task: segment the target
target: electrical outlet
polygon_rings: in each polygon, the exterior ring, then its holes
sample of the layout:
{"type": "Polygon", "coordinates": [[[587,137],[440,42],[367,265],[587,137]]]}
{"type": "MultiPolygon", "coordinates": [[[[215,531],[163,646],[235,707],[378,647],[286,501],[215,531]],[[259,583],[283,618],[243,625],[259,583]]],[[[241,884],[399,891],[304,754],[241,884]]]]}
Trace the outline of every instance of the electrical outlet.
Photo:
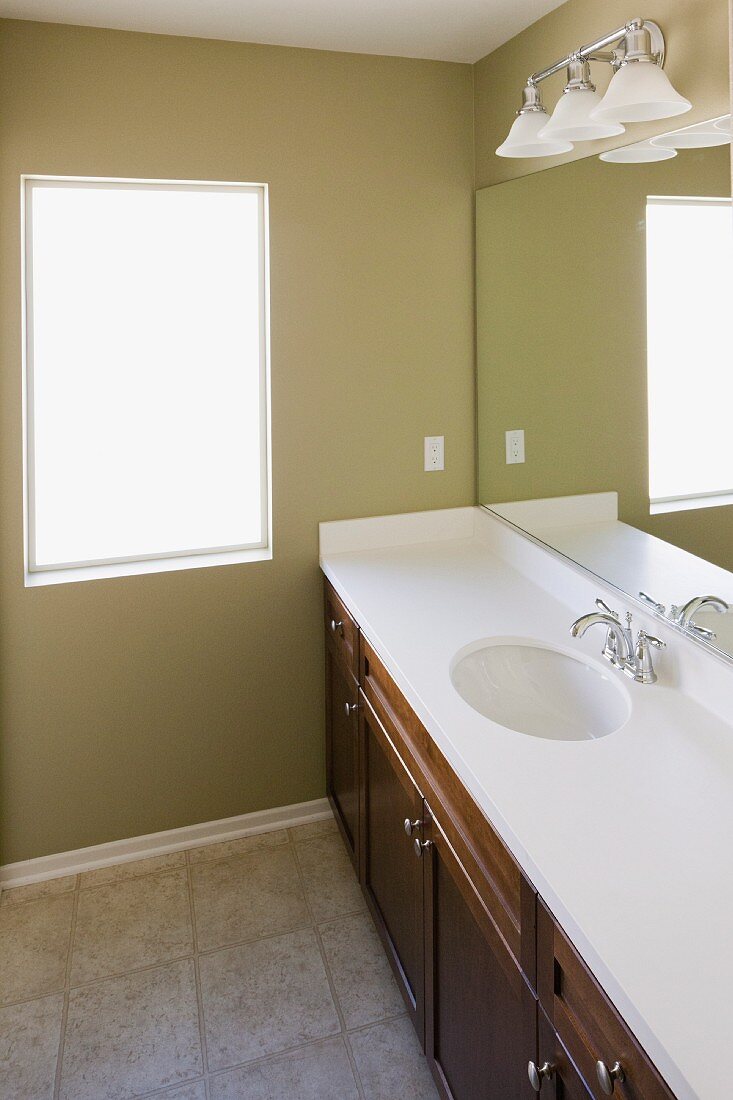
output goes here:
{"type": "Polygon", "coordinates": [[[427,472],[440,471],[444,470],[444,436],[424,437],[424,470],[427,472]]]}
{"type": "Polygon", "coordinates": [[[516,464],[525,462],[525,451],[524,430],[512,430],[506,432],[506,464],[516,464]]]}

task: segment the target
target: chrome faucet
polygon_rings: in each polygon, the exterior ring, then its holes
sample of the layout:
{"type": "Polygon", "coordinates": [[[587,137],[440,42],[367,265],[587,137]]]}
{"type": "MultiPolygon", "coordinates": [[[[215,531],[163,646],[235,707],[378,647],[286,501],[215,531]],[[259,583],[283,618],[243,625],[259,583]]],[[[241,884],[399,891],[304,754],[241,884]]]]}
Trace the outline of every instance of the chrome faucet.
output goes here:
{"type": "Polygon", "coordinates": [[[627,613],[627,626],[623,626],[618,617],[617,613],[613,611],[600,598],[596,600],[597,612],[587,614],[574,622],[571,628],[571,636],[576,637],[582,637],[591,626],[602,623],[607,629],[606,640],[602,655],[615,667],[623,670],[627,662],[631,659],[633,648],[633,642],[630,629],[631,615],[627,613]]]}
{"type": "Polygon", "coordinates": [[[669,616],[673,622],[701,638],[711,641],[716,638],[716,633],[695,623],[693,617],[699,610],[705,607],[710,607],[719,613],[724,613],[730,610],[728,603],[719,597],[710,595],[695,597],[686,602],[682,607],[672,606],[669,612],[669,616]]]}
{"type": "Polygon", "coordinates": [[[640,629],[635,643],[631,627],[632,617],[630,612],[626,613],[626,625],[622,624],[617,613],[612,610],[599,598],[596,602],[598,611],[581,616],[571,625],[571,636],[581,638],[592,625],[601,624],[606,627],[606,640],[602,654],[612,665],[639,683],[649,684],[657,682],[657,676],[654,670],[651,648],[665,648],[665,643],[640,629]]]}

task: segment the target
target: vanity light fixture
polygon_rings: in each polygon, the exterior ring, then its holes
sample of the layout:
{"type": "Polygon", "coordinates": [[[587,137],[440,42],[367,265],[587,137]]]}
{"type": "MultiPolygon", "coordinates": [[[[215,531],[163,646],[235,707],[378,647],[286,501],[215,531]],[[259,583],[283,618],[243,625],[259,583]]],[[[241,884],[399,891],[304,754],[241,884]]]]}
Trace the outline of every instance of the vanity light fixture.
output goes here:
{"type": "Polygon", "coordinates": [[[607,151],[601,154],[599,159],[607,163],[622,164],[629,164],[650,163],[669,160],[677,156],[677,150],[654,145],[649,141],[643,141],[629,146],[607,151]]]}
{"type": "Polygon", "coordinates": [[[624,133],[622,123],[648,121],[675,116],[691,109],[692,103],[677,93],[664,73],[665,43],[661,28],[655,22],[636,19],[559,59],[547,68],[531,75],[525,88],[523,104],[506,140],[496,151],[498,156],[511,157],[547,156],[570,151],[573,142],[599,139],[624,133]],[[552,116],[543,126],[538,124],[545,112],[541,102],[538,84],[564,68],[568,69],[568,80],[565,91],[552,116]],[[598,95],[590,77],[590,61],[610,64],[614,74],[603,98],[598,95]],[[569,148],[557,149],[557,143],[571,143],[569,148]]]}
{"type": "Polygon", "coordinates": [[[733,120],[729,114],[718,120],[714,124],[715,128],[719,129],[728,134],[733,135],[733,120]]]}

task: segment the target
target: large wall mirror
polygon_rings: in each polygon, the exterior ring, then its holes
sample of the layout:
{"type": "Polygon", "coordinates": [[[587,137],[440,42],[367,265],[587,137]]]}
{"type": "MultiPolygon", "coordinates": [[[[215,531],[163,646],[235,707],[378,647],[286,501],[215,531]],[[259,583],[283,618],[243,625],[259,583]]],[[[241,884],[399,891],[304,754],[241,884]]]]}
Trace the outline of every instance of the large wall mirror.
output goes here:
{"type": "MultiPolygon", "coordinates": [[[[672,619],[694,596],[717,595],[733,607],[733,210],[731,203],[731,118],[729,114],[689,128],[677,124],[668,136],[617,151],[609,161],[596,154],[477,192],[478,417],[478,501],[625,592],[672,619]],[[506,432],[524,431],[525,462],[510,462],[506,432]],[[541,501],[550,503],[520,506],[516,502],[541,501]]],[[[708,605],[690,615],[696,637],[733,657],[733,614],[708,605]]]]}

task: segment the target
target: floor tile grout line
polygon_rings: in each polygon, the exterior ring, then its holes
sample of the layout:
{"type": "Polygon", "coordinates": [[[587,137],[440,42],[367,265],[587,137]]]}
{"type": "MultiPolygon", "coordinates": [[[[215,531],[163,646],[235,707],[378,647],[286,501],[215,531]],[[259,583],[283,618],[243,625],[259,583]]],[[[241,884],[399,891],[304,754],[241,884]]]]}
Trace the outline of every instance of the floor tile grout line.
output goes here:
{"type": "Polygon", "coordinates": [[[199,1034],[202,1056],[202,1062],[204,1073],[204,1087],[207,1099],[210,1094],[208,1079],[208,1052],[206,1034],[206,1028],[199,962],[199,954],[198,933],[194,895],[190,863],[188,863],[186,873],[187,885],[194,954],[193,962],[195,987],[196,991],[199,1034]]]}
{"type": "MultiPolygon", "coordinates": [[[[252,845],[237,851],[233,851],[224,855],[212,856],[208,858],[195,860],[189,859],[187,866],[191,868],[195,868],[223,862],[227,860],[239,858],[253,854],[258,854],[264,852],[279,850],[288,847],[289,842],[287,840],[281,843],[275,844],[252,845]]],[[[199,849],[186,850],[187,852],[194,851],[199,849]]],[[[204,846],[202,850],[207,850],[204,846]]]]}
{"type": "Polygon", "coordinates": [[[70,987],[79,903],[80,897],[79,875],[77,876],[73,893],[72,910],[70,926],[68,952],[65,971],[62,1013],[59,1038],[59,1044],[53,1092],[54,1100],[60,1096],[64,1054],[70,998],[70,987]]]}
{"type": "Polygon", "coordinates": [[[54,996],[62,995],[67,992],[65,985],[61,985],[55,988],[47,990],[43,992],[20,998],[16,1000],[0,1002],[0,1010],[14,1008],[29,1004],[54,996]]]}
{"type": "Polygon", "coordinates": [[[190,1086],[194,1086],[200,1083],[204,1083],[205,1087],[207,1079],[204,1075],[200,1075],[185,1081],[176,1082],[168,1086],[163,1086],[150,1091],[135,1094],[129,1100],[155,1100],[156,1097],[164,1098],[176,1090],[190,1086]]]}
{"type": "Polygon", "coordinates": [[[0,1009],[16,1007],[62,993],[72,993],[89,989],[108,981],[114,981],[128,977],[132,977],[194,958],[193,952],[189,952],[188,954],[165,960],[153,962],[142,966],[92,979],[86,982],[76,985],[63,986],[13,1001],[0,1003],[0,1009]]]}
{"type": "Polygon", "coordinates": [[[313,922],[313,929],[324,968],[328,984],[340,1024],[342,1041],[345,1047],[356,1085],[360,1100],[366,1100],[366,1094],[358,1070],[351,1046],[347,1038],[348,1034],[345,1019],[325,950],[320,932],[308,897],[304,875],[297,850],[298,846],[295,841],[291,840],[297,872],[305,900],[306,906],[313,922]]]}
{"type": "MultiPolygon", "coordinates": [[[[208,1076],[210,1081],[242,1069],[273,1063],[333,1040],[344,1040],[344,1035],[340,1032],[329,1035],[292,1046],[286,1047],[266,1055],[231,1064],[216,1070],[210,1071],[208,1076]]],[[[144,1095],[153,1097],[158,1093],[144,1095]]]]}
{"type": "Polygon", "coordinates": [[[367,1096],[366,1088],[361,1078],[353,1049],[350,1041],[349,1034],[345,1032],[343,1039],[349,1061],[352,1068],[352,1072],[354,1076],[360,1100],[370,1100],[367,1096]]]}
{"type": "Polygon", "coordinates": [[[408,1011],[403,1011],[396,1014],[382,1017],[361,1025],[346,1029],[349,1036],[355,1035],[375,1027],[391,1023],[403,1019],[409,1019],[408,1011]]]}
{"type": "Polygon", "coordinates": [[[192,950],[187,953],[156,961],[140,966],[133,967],[129,969],[108,974],[69,986],[69,992],[83,991],[109,981],[117,981],[129,977],[133,977],[172,965],[194,959],[194,954],[192,950]]]}
{"type": "Polygon", "coordinates": [[[81,885],[79,889],[80,895],[88,895],[105,888],[116,886],[126,886],[132,883],[155,877],[171,876],[185,874],[187,870],[187,863],[147,872],[140,874],[125,876],[86,886],[81,885]]]}
{"type": "MultiPolygon", "coordinates": [[[[79,886],[75,885],[65,890],[54,892],[36,894],[38,895],[11,901],[9,900],[3,902],[0,900],[0,911],[11,909],[41,901],[63,897],[73,894],[79,886]]],[[[0,893],[0,899],[4,896],[7,898],[16,890],[22,890],[27,887],[21,886],[19,887],[3,887],[0,893]]],[[[69,875],[58,876],[59,879],[68,878],[74,878],[78,879],[78,875],[70,876],[69,875]]],[[[50,881],[57,881],[57,879],[51,879],[50,881]]]]}
{"type": "Polygon", "coordinates": [[[295,932],[306,930],[313,926],[310,920],[289,928],[279,931],[250,937],[240,940],[228,942],[218,946],[199,949],[198,954],[201,957],[206,957],[222,951],[278,938],[289,935],[295,932]]]}
{"type": "Polygon", "coordinates": [[[358,916],[368,915],[371,921],[371,916],[365,902],[358,909],[347,911],[335,917],[331,917],[321,920],[315,922],[317,927],[324,928],[348,919],[352,919],[358,916]]]}

